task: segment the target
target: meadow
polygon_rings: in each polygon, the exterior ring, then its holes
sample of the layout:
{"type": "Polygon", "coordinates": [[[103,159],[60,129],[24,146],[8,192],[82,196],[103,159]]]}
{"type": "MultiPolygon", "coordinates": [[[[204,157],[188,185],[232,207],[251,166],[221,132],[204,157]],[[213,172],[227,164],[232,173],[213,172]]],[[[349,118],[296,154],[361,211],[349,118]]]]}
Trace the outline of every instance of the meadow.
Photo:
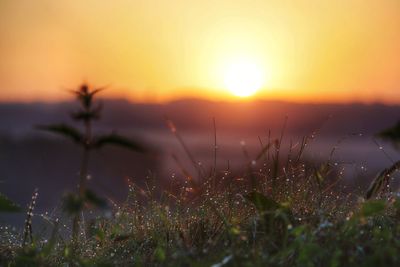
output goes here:
{"type": "MultiPolygon", "coordinates": [[[[214,120],[214,153],[210,166],[199,164],[172,120],[167,120],[167,126],[185,153],[190,166],[177,162],[179,176],[171,175],[167,184],[159,182],[159,178],[149,172],[143,184],[138,184],[131,180],[127,180],[129,192],[124,202],[116,202],[91,190],[87,181],[90,176],[88,169],[92,153],[107,146],[115,146],[140,153],[147,153],[148,149],[145,145],[113,132],[99,135],[92,130],[92,123],[101,118],[102,107],[93,100],[101,90],[92,90],[85,85],[74,92],[80,104],[80,109],[72,113],[72,119],[81,124],[82,129],[65,124],[40,125],[34,126],[42,134],[58,134],[81,149],[78,156],[81,160],[77,190],[61,196],[62,206],[52,213],[35,214],[35,206],[41,192],[34,192],[26,210],[16,205],[3,194],[0,199],[0,212],[27,212],[23,229],[7,225],[0,226],[0,266],[209,266],[213,267],[238,266],[400,266],[400,260],[400,196],[394,186],[395,172],[400,168],[400,161],[394,160],[388,167],[377,174],[368,187],[348,187],[336,162],[331,157],[324,162],[308,161],[304,154],[313,139],[313,135],[301,137],[296,145],[288,144],[289,151],[283,151],[286,121],[279,136],[260,141],[260,150],[255,158],[250,157],[243,146],[243,167],[239,171],[229,164],[224,168],[219,167],[217,131],[217,126],[214,120]],[[41,217],[43,231],[38,231],[32,217],[41,217]]],[[[396,147],[400,139],[400,124],[378,134],[379,138],[390,140],[396,147]]],[[[335,151],[334,146],[331,153],[332,157],[335,151]]]]}

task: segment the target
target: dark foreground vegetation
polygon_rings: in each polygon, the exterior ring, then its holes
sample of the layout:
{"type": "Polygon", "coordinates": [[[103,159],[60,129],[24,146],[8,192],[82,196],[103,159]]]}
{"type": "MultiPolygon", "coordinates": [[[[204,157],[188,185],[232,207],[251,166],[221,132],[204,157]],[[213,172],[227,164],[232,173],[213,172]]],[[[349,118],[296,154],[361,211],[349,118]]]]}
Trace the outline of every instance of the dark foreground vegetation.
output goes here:
{"type": "MultiPolygon", "coordinates": [[[[245,148],[244,153],[247,162],[241,173],[233,172],[229,166],[221,170],[217,169],[217,138],[215,144],[214,166],[208,168],[197,163],[171,121],[167,123],[193,164],[189,169],[179,165],[180,178],[172,176],[167,187],[159,185],[158,178],[149,174],[143,187],[129,180],[129,193],[124,203],[116,203],[98,196],[87,188],[86,181],[90,151],[106,145],[115,145],[138,151],[146,151],[140,145],[115,134],[96,136],[91,132],[90,122],[99,116],[99,109],[93,109],[92,98],[96,92],[83,88],[76,92],[84,109],[74,115],[76,120],[84,122],[85,133],[66,125],[39,126],[40,129],[63,135],[82,147],[83,155],[78,191],[65,195],[62,206],[56,213],[40,215],[47,231],[33,231],[32,217],[36,215],[34,209],[38,193],[34,192],[27,214],[24,231],[5,226],[0,227],[0,266],[243,266],[400,266],[400,195],[394,192],[391,182],[400,164],[397,160],[376,176],[368,189],[362,191],[346,187],[339,167],[332,161],[317,164],[308,162],[302,156],[312,137],[306,137],[297,145],[291,145],[288,155],[283,155],[281,151],[284,130],[278,139],[260,140],[261,150],[255,159],[248,158],[245,148]]],[[[381,133],[381,137],[387,138],[397,144],[400,139],[400,125],[381,133]]],[[[16,212],[21,210],[5,197],[1,195],[0,208],[1,212],[16,212]]]]}

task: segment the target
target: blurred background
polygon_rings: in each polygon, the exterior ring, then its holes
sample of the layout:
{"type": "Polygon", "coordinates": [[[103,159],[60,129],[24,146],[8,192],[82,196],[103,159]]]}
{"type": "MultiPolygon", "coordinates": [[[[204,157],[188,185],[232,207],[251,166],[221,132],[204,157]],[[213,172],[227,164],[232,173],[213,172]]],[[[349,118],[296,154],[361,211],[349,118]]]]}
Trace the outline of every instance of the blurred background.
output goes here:
{"type": "Polygon", "coordinates": [[[259,139],[266,144],[270,138],[279,138],[287,117],[283,143],[286,152],[291,144],[296,147],[304,135],[313,137],[306,149],[306,159],[317,164],[329,159],[332,149],[336,148],[333,159],[350,184],[365,185],[383,168],[399,155],[390,144],[374,139],[376,133],[395,124],[400,118],[400,34],[400,4],[399,0],[279,1],[227,1],[134,0],[100,1],[2,0],[0,7],[0,191],[24,207],[29,200],[35,187],[39,187],[38,211],[48,210],[57,205],[63,192],[73,190],[77,183],[81,151],[70,142],[35,130],[34,125],[71,121],[68,114],[77,107],[68,90],[77,88],[82,82],[90,82],[94,87],[108,86],[100,95],[104,108],[103,119],[94,125],[97,132],[116,130],[150,147],[151,152],[144,155],[113,148],[94,153],[90,163],[91,187],[111,199],[118,201],[126,197],[128,177],[141,185],[146,176],[154,177],[160,183],[168,185],[172,177],[181,177],[179,164],[192,169],[187,156],[166,123],[166,118],[172,120],[197,162],[207,170],[212,169],[214,158],[214,118],[217,131],[217,162],[220,172],[229,167],[238,171],[256,156],[261,147],[259,139]]]}
{"type": "MultiPolygon", "coordinates": [[[[239,170],[245,170],[249,160],[255,160],[261,149],[260,138],[264,145],[280,136],[287,116],[282,149],[287,152],[290,145],[299,148],[303,136],[309,136],[310,140],[305,152],[305,159],[316,164],[327,161],[334,147],[333,162],[338,163],[337,168],[344,171],[344,177],[353,185],[366,185],[381,170],[391,164],[391,158],[398,159],[398,152],[389,144],[373,137],[376,133],[395,124],[400,113],[400,106],[377,104],[301,104],[262,101],[234,103],[224,102],[213,102],[202,100],[183,100],[162,104],[136,104],[123,100],[99,100],[104,104],[103,119],[94,124],[95,132],[102,133],[114,130],[149,147],[149,153],[141,154],[117,148],[109,148],[93,153],[90,165],[90,174],[93,179],[88,183],[97,191],[113,200],[119,201],[124,199],[128,190],[127,177],[142,186],[146,176],[154,177],[158,183],[168,185],[173,177],[185,179],[179,167],[183,166],[193,173],[194,171],[190,161],[184,150],[167,125],[166,118],[172,120],[195,160],[207,171],[212,169],[214,162],[214,132],[213,119],[216,119],[217,147],[217,162],[219,171],[223,172],[229,167],[231,171],[238,171],[237,175],[243,175],[239,170]],[[249,153],[248,158],[243,152],[244,148],[249,153]],[[173,154],[179,159],[177,163],[173,158],[173,154]]],[[[63,192],[74,189],[78,180],[82,150],[70,141],[34,129],[34,125],[64,122],[72,123],[68,113],[76,108],[76,103],[70,102],[58,103],[24,104],[7,103],[0,104],[0,164],[1,190],[11,198],[22,204],[27,203],[34,188],[38,187],[40,191],[39,207],[49,208],[59,201],[63,192]]],[[[282,160],[286,161],[287,155],[282,152],[282,160]]],[[[256,166],[261,166],[264,162],[259,161],[256,166]]]]}

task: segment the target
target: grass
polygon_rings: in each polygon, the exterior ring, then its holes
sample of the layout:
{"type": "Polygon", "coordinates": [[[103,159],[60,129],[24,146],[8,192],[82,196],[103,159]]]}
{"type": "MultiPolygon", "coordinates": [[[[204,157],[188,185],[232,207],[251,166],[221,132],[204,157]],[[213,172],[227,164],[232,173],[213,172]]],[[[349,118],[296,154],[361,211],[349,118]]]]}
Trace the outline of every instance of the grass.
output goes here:
{"type": "MultiPolygon", "coordinates": [[[[167,124],[193,164],[194,176],[183,166],[179,166],[183,180],[171,176],[169,187],[158,187],[157,178],[150,173],[143,188],[129,180],[129,194],[123,203],[108,203],[108,208],[94,210],[103,199],[88,192],[71,195],[65,199],[64,219],[56,217],[46,217],[49,231],[39,234],[32,231],[32,214],[34,202],[30,204],[24,233],[7,226],[0,226],[0,266],[210,266],[214,267],[237,266],[400,266],[400,195],[389,190],[387,179],[397,169],[395,165],[377,176],[368,192],[353,192],[343,186],[341,174],[330,161],[317,165],[303,160],[303,154],[311,138],[303,138],[298,147],[290,144],[289,155],[284,155],[281,150],[284,134],[283,130],[278,140],[273,140],[270,136],[266,142],[260,138],[261,152],[252,160],[250,156],[240,172],[234,172],[228,168],[220,171],[217,167],[217,125],[214,119],[214,164],[208,172],[204,166],[199,166],[171,120],[167,124]],[[75,212],[67,213],[76,204],[75,212]]],[[[88,140],[74,130],[73,134],[66,134],[73,139],[88,140]]],[[[7,198],[6,207],[15,209],[7,198]]],[[[244,147],[244,154],[248,155],[244,147]]]]}
{"type": "Polygon", "coordinates": [[[260,172],[253,173],[257,179],[263,179],[258,191],[249,191],[249,185],[226,172],[219,175],[217,184],[218,190],[211,190],[206,182],[193,189],[188,183],[175,181],[181,190],[175,194],[165,192],[160,194],[161,190],[156,187],[153,178],[148,178],[147,189],[140,188],[131,182],[128,196],[124,204],[112,206],[112,214],[92,217],[87,214],[85,231],[81,231],[78,249],[72,254],[72,243],[62,233],[69,230],[53,219],[52,231],[46,235],[34,236],[32,243],[22,246],[20,233],[2,226],[1,241],[1,266],[205,266],[398,266],[400,259],[398,252],[400,248],[400,198],[395,194],[385,194],[384,198],[366,201],[350,194],[340,194],[330,190],[328,182],[317,183],[315,175],[307,174],[302,165],[289,174],[292,179],[283,183],[275,199],[269,198],[268,179],[260,172]]]}

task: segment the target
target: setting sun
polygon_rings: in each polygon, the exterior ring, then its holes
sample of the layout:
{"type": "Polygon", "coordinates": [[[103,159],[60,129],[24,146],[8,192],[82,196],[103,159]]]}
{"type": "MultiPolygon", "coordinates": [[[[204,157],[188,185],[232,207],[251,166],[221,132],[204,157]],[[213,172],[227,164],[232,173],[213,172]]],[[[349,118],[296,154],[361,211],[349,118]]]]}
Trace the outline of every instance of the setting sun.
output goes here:
{"type": "Polygon", "coordinates": [[[239,61],[230,65],[227,69],[225,74],[224,81],[226,88],[234,95],[240,97],[247,97],[253,95],[262,87],[264,79],[263,74],[261,70],[255,63],[247,61],[239,61]]]}
{"type": "Polygon", "coordinates": [[[0,35],[2,39],[0,47],[0,101],[62,101],[70,97],[59,87],[71,87],[86,79],[98,84],[112,84],[113,88],[104,92],[105,97],[126,98],[134,102],[166,102],[188,98],[197,98],[209,100],[240,100],[247,95],[258,100],[275,100],[301,102],[379,102],[399,104],[400,36],[397,29],[400,24],[399,0],[375,1],[371,0],[325,1],[267,1],[181,1],[173,0],[156,2],[144,0],[110,2],[106,1],[43,1],[0,1],[0,35]]]}

